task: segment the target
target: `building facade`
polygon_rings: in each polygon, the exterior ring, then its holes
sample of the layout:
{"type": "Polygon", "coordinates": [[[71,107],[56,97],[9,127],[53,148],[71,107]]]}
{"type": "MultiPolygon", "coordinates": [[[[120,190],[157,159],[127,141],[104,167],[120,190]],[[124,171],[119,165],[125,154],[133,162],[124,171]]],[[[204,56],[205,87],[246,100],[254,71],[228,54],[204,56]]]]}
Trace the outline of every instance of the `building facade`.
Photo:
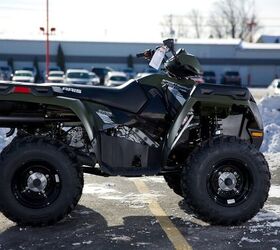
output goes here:
{"type": "MultiPolygon", "coordinates": [[[[280,44],[252,44],[235,40],[219,40],[210,39],[206,40],[188,40],[176,44],[176,48],[183,48],[190,53],[195,55],[199,58],[204,70],[210,70],[216,72],[217,80],[219,83],[223,72],[230,70],[239,71],[242,79],[242,85],[247,86],[266,86],[275,78],[280,77],[280,44]]],[[[60,43],[64,53],[67,68],[83,68],[91,70],[93,66],[108,66],[117,70],[121,70],[127,67],[129,54],[133,56],[133,64],[135,71],[140,72],[144,71],[147,67],[147,63],[143,60],[135,58],[136,54],[150,48],[154,48],[159,45],[155,43],[135,43],[113,42],[90,42],[68,41],[51,41],[50,46],[50,55],[51,66],[56,66],[57,49],[60,43]]],[[[37,40],[14,40],[2,39],[0,42],[0,66],[6,66],[8,61],[13,61],[14,69],[20,69],[23,67],[32,67],[34,60],[38,60],[40,71],[44,72],[45,66],[45,42],[37,40]]]]}

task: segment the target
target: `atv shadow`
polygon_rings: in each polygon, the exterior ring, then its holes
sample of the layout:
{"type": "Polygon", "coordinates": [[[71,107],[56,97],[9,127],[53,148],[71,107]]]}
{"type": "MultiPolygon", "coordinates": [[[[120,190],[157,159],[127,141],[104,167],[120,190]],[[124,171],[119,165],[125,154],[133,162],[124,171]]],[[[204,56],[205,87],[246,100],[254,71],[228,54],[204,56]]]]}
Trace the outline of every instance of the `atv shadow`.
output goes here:
{"type": "MultiPolygon", "coordinates": [[[[133,216],[123,217],[123,225],[109,226],[105,218],[100,214],[84,206],[79,205],[66,219],[52,226],[38,228],[13,226],[0,234],[0,249],[56,249],[60,248],[69,249],[130,249],[136,248],[155,249],[173,249],[173,246],[160,226],[155,217],[151,216],[133,216]]],[[[271,248],[280,243],[279,239],[279,235],[275,234],[276,229],[280,231],[280,226],[276,228],[276,223],[280,223],[280,215],[263,210],[256,218],[240,226],[234,227],[210,226],[201,226],[194,223],[185,218],[174,217],[170,217],[173,223],[191,245],[195,249],[235,249],[241,246],[254,249],[255,245],[254,241],[250,242],[242,241],[244,234],[250,239],[255,239],[259,240],[258,247],[271,248]],[[274,223],[274,227],[267,227],[271,224],[274,223]]],[[[186,205],[181,201],[179,205],[183,208],[187,209],[186,205]]]]}
{"type": "Polygon", "coordinates": [[[22,228],[15,225],[0,234],[0,249],[55,249],[60,248],[71,249],[75,248],[80,249],[128,249],[137,248],[160,249],[173,249],[172,245],[154,217],[150,216],[135,216],[123,218],[123,225],[113,226],[108,226],[106,219],[100,214],[84,206],[78,205],[76,209],[66,218],[62,221],[52,226],[44,227],[26,227],[22,228]]]}

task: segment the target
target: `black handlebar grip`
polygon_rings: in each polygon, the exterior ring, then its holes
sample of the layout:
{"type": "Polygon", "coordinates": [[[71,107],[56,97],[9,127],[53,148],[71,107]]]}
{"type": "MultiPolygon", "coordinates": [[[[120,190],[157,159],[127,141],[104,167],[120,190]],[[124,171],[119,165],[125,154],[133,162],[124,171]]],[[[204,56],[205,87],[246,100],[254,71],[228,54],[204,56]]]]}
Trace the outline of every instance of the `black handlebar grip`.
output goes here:
{"type": "Polygon", "coordinates": [[[139,53],[135,55],[137,56],[135,57],[140,58],[145,56],[145,53],[139,53]]]}

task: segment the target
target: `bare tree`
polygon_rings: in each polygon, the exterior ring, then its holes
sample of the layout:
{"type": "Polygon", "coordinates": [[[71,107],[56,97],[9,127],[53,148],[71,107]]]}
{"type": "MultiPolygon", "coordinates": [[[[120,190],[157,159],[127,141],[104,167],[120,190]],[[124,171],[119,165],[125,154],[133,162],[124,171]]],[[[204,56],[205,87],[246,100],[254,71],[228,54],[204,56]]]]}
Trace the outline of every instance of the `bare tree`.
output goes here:
{"type": "Polygon", "coordinates": [[[168,37],[185,38],[189,37],[189,31],[191,31],[190,34],[191,37],[201,38],[202,35],[203,37],[203,22],[204,20],[202,16],[199,11],[199,10],[194,9],[191,11],[186,15],[170,15],[164,16],[162,22],[160,23],[162,27],[162,29],[161,36],[165,38],[168,37]],[[192,32],[193,29],[194,32],[192,32]]]}
{"type": "Polygon", "coordinates": [[[251,38],[253,35],[260,27],[255,8],[254,0],[220,0],[215,3],[213,13],[210,17],[208,22],[211,28],[211,33],[212,35],[220,38],[225,37],[248,39],[249,35],[251,38]]]}
{"type": "Polygon", "coordinates": [[[177,38],[187,38],[188,36],[188,28],[187,21],[185,16],[177,16],[176,19],[175,26],[177,30],[177,38]]]}
{"type": "Polygon", "coordinates": [[[225,35],[226,34],[225,27],[222,23],[222,19],[218,16],[213,14],[211,14],[208,21],[208,25],[210,28],[210,37],[223,38],[225,35]]]}
{"type": "Polygon", "coordinates": [[[162,27],[163,31],[161,32],[161,36],[164,37],[173,38],[175,37],[174,20],[174,16],[172,15],[167,15],[169,16],[164,16],[163,21],[160,23],[162,27]]]}
{"type": "Polygon", "coordinates": [[[178,38],[187,37],[187,30],[186,28],[187,26],[185,22],[185,18],[183,16],[173,15],[166,15],[168,16],[164,16],[162,22],[160,23],[162,27],[162,29],[161,36],[164,38],[178,38]]]}
{"type": "Polygon", "coordinates": [[[192,9],[189,14],[188,17],[191,23],[191,26],[194,28],[195,32],[195,37],[197,38],[201,38],[203,31],[203,25],[204,21],[203,17],[198,9],[192,9]]]}

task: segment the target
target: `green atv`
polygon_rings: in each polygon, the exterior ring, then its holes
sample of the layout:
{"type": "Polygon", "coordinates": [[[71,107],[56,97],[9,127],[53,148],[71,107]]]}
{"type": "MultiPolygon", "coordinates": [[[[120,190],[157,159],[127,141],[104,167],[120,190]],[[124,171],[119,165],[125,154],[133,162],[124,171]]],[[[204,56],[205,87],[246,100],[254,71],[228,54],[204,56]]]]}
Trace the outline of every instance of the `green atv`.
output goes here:
{"type": "Polygon", "coordinates": [[[200,74],[201,70],[198,60],[181,48],[175,53],[173,40],[167,39],[155,50],[149,50],[137,55],[150,61],[150,65],[158,69],[163,61],[165,74],[154,74],[135,80],[131,80],[118,87],[114,87],[56,84],[33,84],[9,82],[0,82],[0,127],[10,129],[6,137],[14,136],[12,142],[2,151],[0,159],[0,207],[3,214],[13,221],[21,225],[41,226],[55,223],[73,210],[81,198],[83,186],[83,173],[105,176],[142,176],[163,175],[168,184],[178,195],[182,196],[189,207],[198,217],[213,224],[228,225],[239,224],[253,217],[263,206],[267,198],[270,185],[270,175],[268,165],[262,154],[258,151],[263,139],[263,123],[255,101],[247,88],[239,87],[195,83],[191,78],[200,74]],[[169,58],[166,53],[172,54],[169,58]]]}

